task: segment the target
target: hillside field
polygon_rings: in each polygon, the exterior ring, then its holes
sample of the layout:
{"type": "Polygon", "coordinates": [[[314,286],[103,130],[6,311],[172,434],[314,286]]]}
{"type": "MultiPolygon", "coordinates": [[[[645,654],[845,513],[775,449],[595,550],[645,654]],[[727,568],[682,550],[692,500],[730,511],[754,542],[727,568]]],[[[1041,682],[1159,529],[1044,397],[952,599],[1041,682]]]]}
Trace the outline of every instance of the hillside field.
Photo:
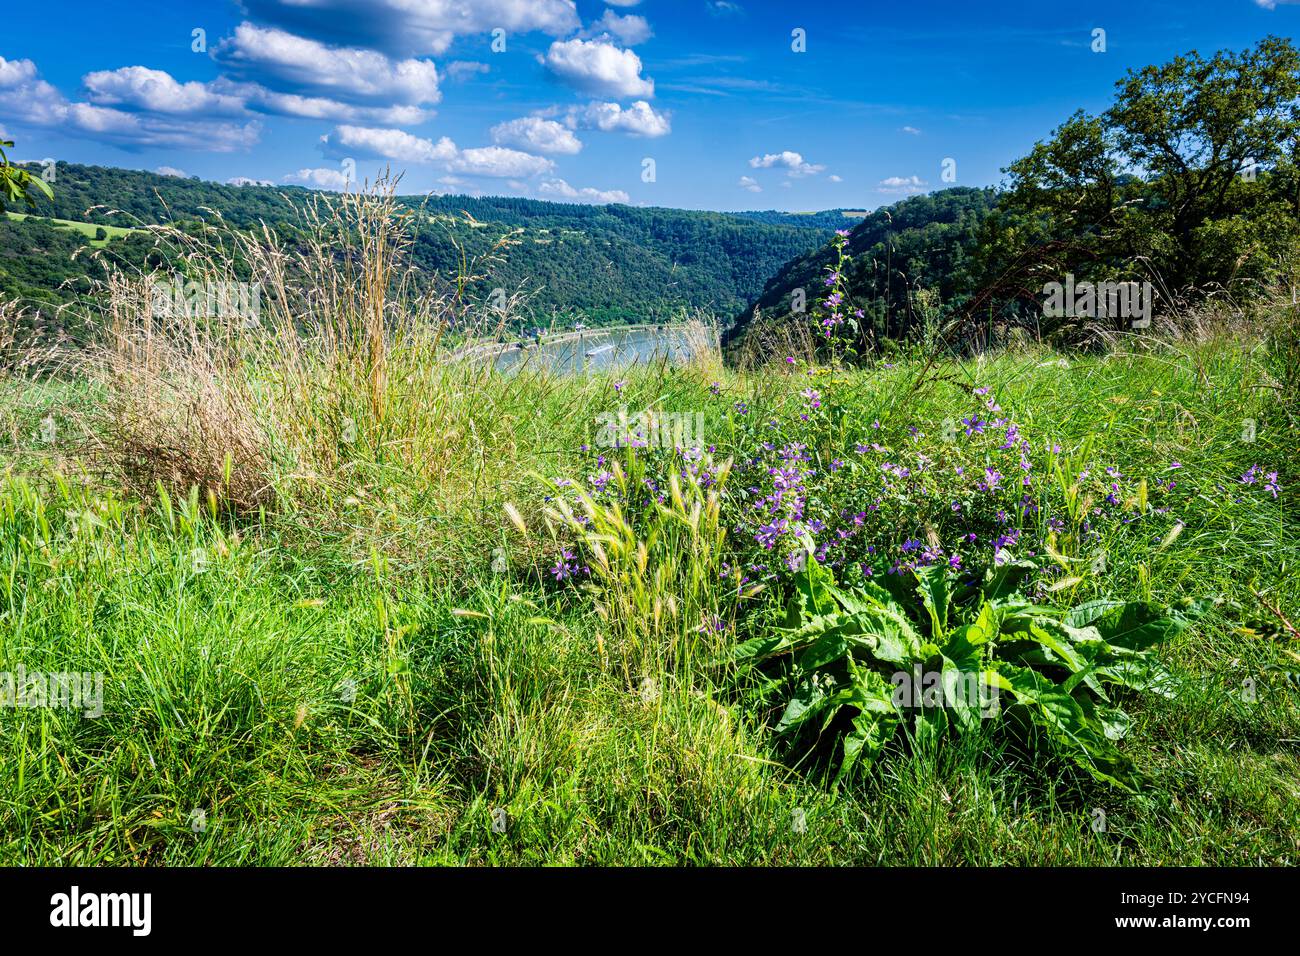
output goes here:
{"type": "Polygon", "coordinates": [[[1294,865],[1300,857],[1300,635],[1295,430],[1269,341],[1223,334],[1193,342],[1135,341],[1106,355],[1065,355],[1032,346],[972,360],[909,357],[852,370],[794,360],[744,374],[703,361],[562,380],[528,370],[510,378],[393,350],[381,385],[342,370],[295,415],[284,400],[289,364],[265,364],[188,380],[188,365],[167,372],[175,393],[120,371],[53,380],[5,379],[0,400],[0,670],[102,673],[102,716],[61,709],[0,708],[0,863],[19,864],[587,864],[1294,865]],[[1037,561],[1036,601],[1061,610],[1100,597],[1203,610],[1154,653],[1167,680],[1149,690],[1112,689],[1129,722],[1113,732],[1133,782],[1122,787],[1084,769],[1058,741],[995,719],[960,737],[900,729],[870,763],[836,786],[830,735],[806,754],[779,734],[766,680],[737,663],[735,648],[778,628],[794,574],[783,559],[801,546],[791,527],[776,540],[749,517],[777,481],[803,483],[803,524],[816,560],[847,581],[852,564],[908,574],[921,541],[961,569],[1037,561]],[[703,426],[692,448],[611,447],[595,423],[621,408],[679,415],[703,426]],[[577,485],[591,493],[604,546],[565,521],[583,511],[577,485]]]}

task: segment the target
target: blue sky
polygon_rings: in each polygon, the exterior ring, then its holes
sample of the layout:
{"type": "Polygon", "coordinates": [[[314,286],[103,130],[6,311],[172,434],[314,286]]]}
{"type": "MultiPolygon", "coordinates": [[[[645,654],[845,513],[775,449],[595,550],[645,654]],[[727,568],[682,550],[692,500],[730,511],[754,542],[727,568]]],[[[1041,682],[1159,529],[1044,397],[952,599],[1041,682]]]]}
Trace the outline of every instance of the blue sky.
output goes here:
{"type": "Polygon", "coordinates": [[[1295,36],[1300,0],[1143,0],[1139,2],[777,2],[770,0],[217,0],[195,2],[50,0],[10,7],[0,42],[0,129],[22,157],[173,171],[222,182],[241,179],[337,188],[388,167],[404,172],[403,192],[461,192],[728,210],[871,208],[951,184],[942,178],[944,160],[953,160],[957,185],[997,184],[1003,168],[1079,107],[1101,111],[1124,72],[1192,50],[1240,49],[1269,34],[1295,36]],[[1094,30],[1104,30],[1105,52],[1094,52],[1094,30]]]}

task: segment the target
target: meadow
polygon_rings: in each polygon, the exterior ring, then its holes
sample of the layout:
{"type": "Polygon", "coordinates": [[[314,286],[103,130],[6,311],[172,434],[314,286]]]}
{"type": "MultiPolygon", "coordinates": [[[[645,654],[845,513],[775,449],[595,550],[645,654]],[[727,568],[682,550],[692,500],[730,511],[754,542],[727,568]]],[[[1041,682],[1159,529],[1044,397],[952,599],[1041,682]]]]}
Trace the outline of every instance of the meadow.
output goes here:
{"type": "MultiPolygon", "coordinates": [[[[978,356],[911,347],[849,367],[794,353],[739,371],[715,355],[567,378],[529,367],[510,375],[447,360],[436,308],[403,297],[400,238],[381,213],[360,210],[349,248],[292,257],[249,245],[240,256],[266,279],[259,330],[156,320],[127,282],[107,289],[104,341],[57,369],[0,371],[0,672],[103,674],[102,716],[54,707],[0,707],[0,860],[2,864],[1293,865],[1300,854],[1300,688],[1294,315],[1278,304],[1249,328],[1213,323],[1179,336],[1120,336],[1105,350],[1064,353],[1027,340],[978,356]],[[800,738],[778,695],[788,671],[737,652],[792,628],[788,614],[814,589],[812,568],[826,568],[846,594],[877,595],[904,580],[956,589],[1018,571],[1025,600],[1052,613],[1104,598],[1183,615],[1141,661],[1145,679],[1109,689],[1105,744],[1124,758],[1079,760],[1070,740],[1016,716],[954,725],[904,721],[841,775],[846,714],[800,738]],[[699,423],[689,443],[661,423],[699,423]]],[[[1077,674],[1068,648],[1021,657],[1077,674]]]]}
{"type": "MultiPolygon", "coordinates": [[[[88,238],[92,247],[101,248],[105,246],[113,239],[129,235],[137,230],[126,227],[96,224],[87,222],[54,218],[49,220],[55,227],[71,230],[88,238]],[[98,237],[101,230],[104,234],[103,238],[98,237]]],[[[29,218],[29,214],[6,211],[6,216],[11,219],[20,222],[29,218]]]]}

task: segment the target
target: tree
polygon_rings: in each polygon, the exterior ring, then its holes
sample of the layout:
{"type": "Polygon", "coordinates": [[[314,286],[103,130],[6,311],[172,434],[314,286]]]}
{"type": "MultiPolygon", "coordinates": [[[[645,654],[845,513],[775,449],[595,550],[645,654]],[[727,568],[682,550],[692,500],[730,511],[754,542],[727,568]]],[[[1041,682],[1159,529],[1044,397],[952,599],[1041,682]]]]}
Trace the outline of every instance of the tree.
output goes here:
{"type": "Polygon", "coordinates": [[[27,170],[12,164],[4,150],[13,147],[13,141],[0,140],[0,212],[5,211],[6,203],[12,204],[20,200],[30,207],[34,204],[30,190],[34,187],[48,198],[53,199],[53,192],[49,185],[41,178],[32,176],[27,170]]]}
{"type": "Polygon", "coordinates": [[[1300,136],[1300,55],[1288,39],[1269,37],[1243,52],[1220,51],[1207,60],[1194,51],[1161,65],[1132,71],[1118,83],[1115,104],[1100,117],[1078,112],[1027,156],[1008,167],[1009,191],[1003,209],[1018,224],[1021,241],[1056,246],[1058,268],[1073,271],[1095,268],[1121,272],[1134,269],[1139,256],[1149,262],[1169,289],[1181,292],[1247,278],[1258,281],[1295,239],[1294,212],[1300,205],[1294,168],[1300,136]]]}

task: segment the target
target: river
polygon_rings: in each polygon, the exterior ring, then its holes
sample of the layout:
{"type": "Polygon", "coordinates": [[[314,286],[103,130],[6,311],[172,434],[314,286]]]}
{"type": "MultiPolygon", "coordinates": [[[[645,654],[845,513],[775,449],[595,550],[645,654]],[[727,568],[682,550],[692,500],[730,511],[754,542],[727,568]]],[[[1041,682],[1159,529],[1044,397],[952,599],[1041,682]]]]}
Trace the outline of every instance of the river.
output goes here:
{"type": "Polygon", "coordinates": [[[655,328],[620,329],[616,327],[584,330],[579,333],[567,333],[550,341],[544,339],[540,345],[530,344],[524,348],[508,347],[495,357],[495,367],[501,371],[510,371],[525,368],[544,368],[553,372],[568,374],[602,370],[660,361],[665,358],[672,363],[683,362],[691,357],[695,336],[687,336],[683,327],[663,326],[655,328]]]}

